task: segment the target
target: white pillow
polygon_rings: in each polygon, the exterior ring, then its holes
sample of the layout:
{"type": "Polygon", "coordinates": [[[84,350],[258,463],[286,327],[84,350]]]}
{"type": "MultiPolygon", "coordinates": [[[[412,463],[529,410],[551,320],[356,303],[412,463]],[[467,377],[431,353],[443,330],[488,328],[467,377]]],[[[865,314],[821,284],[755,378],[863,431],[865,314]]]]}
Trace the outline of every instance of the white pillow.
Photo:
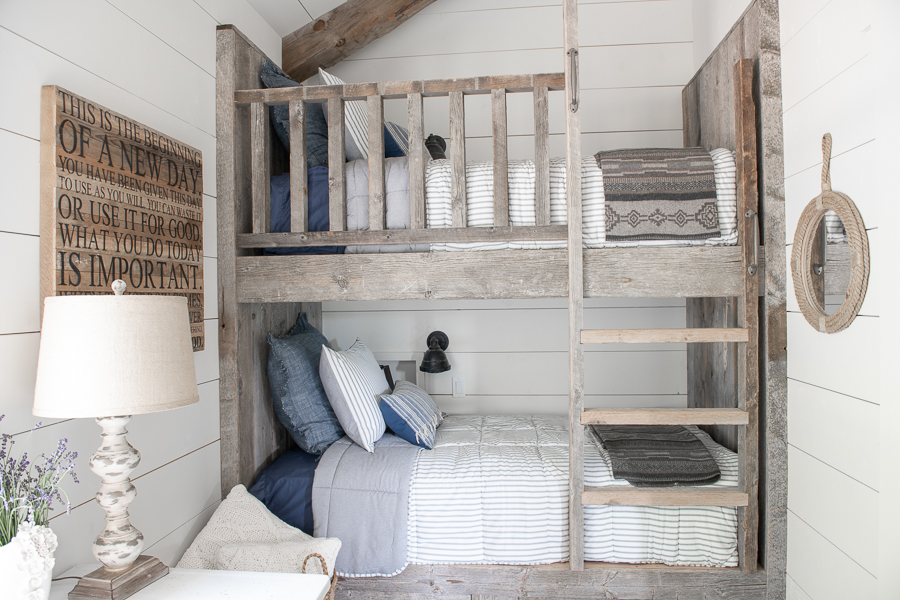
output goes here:
{"type": "Polygon", "coordinates": [[[236,485],[221,503],[207,524],[194,540],[177,565],[178,568],[204,569],[216,569],[217,552],[223,546],[228,544],[254,542],[258,543],[303,542],[314,539],[302,531],[285,523],[273,515],[262,502],[249,493],[243,485],[236,485]]]}
{"type": "Polygon", "coordinates": [[[319,370],[324,389],[343,429],[348,436],[360,446],[370,452],[374,452],[374,444],[385,433],[386,425],[379,407],[380,396],[391,392],[387,381],[375,358],[365,345],[358,339],[347,351],[334,351],[324,345],[321,357],[319,370]]]}
{"type": "Polygon", "coordinates": [[[337,538],[312,538],[306,541],[283,542],[274,544],[250,543],[237,543],[224,545],[217,551],[215,569],[220,570],[280,573],[303,573],[303,562],[313,553],[320,554],[325,561],[327,571],[322,570],[321,562],[315,557],[308,558],[305,573],[333,575],[337,556],[342,542],[337,538]]]}
{"type": "MultiPolygon", "coordinates": [[[[363,101],[347,101],[344,106],[345,116],[345,127],[347,135],[345,142],[346,161],[351,161],[361,159],[368,159],[368,134],[367,103],[363,101]]],[[[345,85],[344,81],[320,68],[319,72],[323,85],[345,85]]]]}

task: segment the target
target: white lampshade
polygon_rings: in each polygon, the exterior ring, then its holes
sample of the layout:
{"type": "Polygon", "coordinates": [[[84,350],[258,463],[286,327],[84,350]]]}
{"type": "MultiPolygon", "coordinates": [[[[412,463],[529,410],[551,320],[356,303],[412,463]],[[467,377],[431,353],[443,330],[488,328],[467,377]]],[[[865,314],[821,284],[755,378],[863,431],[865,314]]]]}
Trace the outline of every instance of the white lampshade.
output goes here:
{"type": "Polygon", "coordinates": [[[199,400],[186,299],[182,297],[151,295],[48,296],[45,300],[33,412],[36,416],[64,418],[92,418],[143,414],[173,409],[195,403],[199,400]]]}

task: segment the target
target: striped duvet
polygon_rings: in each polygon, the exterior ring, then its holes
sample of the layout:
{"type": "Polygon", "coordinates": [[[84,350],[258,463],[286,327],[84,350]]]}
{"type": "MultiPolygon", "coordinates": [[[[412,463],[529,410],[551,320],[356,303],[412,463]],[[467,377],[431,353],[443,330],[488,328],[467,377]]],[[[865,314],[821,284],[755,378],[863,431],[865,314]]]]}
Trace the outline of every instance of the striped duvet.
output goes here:
{"type": "MultiPolygon", "coordinates": [[[[588,248],[650,246],[676,246],[695,245],[704,246],[733,245],[737,243],[736,168],[733,153],[724,148],[709,152],[713,162],[720,230],[720,237],[701,240],[652,240],[636,242],[607,242],[605,228],[605,200],[602,173],[594,156],[582,157],[582,218],[584,246],[588,248]]],[[[493,164],[489,162],[469,162],[466,166],[466,224],[470,227],[484,227],[507,225],[494,223],[493,206],[493,164]]],[[[536,225],[535,204],[535,169],[532,160],[510,161],[508,167],[509,211],[509,226],[532,226],[536,225]]],[[[425,178],[426,208],[426,223],[428,228],[448,228],[452,226],[451,196],[450,188],[451,176],[450,160],[443,159],[428,161],[425,178]]],[[[550,159],[550,198],[551,224],[564,225],[567,221],[566,181],[566,158],[550,159]]],[[[566,240],[548,242],[487,242],[432,244],[432,251],[447,251],[566,248],[566,240]]]]}
{"type": "MultiPolygon", "coordinates": [[[[551,416],[448,416],[438,430],[434,450],[418,453],[409,492],[408,561],[414,564],[541,564],[568,560],[568,435],[566,418],[551,416]]],[[[595,561],[704,566],[736,566],[736,509],[721,507],[661,507],[585,506],[585,559],[595,561]]],[[[585,485],[629,485],[626,481],[613,479],[604,451],[588,429],[585,436],[585,485]]],[[[716,486],[737,485],[737,455],[715,444],[705,433],[695,430],[714,456],[723,474],[716,486]]]]}

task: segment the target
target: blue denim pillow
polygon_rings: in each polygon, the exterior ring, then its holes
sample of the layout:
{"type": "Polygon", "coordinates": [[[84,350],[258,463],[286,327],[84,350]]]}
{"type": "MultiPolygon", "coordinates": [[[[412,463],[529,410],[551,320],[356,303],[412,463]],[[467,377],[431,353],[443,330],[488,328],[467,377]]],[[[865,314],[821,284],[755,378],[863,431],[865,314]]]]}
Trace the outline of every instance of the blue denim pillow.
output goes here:
{"type": "Polygon", "coordinates": [[[319,364],[322,346],[328,344],[327,340],[316,328],[309,324],[305,313],[300,313],[296,324],[288,335],[277,338],[270,333],[266,336],[270,347],[268,363],[268,372],[275,413],[300,448],[312,454],[321,454],[335,441],[343,437],[344,433],[327,397],[319,375],[319,364]]]}
{"type": "Polygon", "coordinates": [[[386,122],[384,138],[385,142],[385,158],[408,156],[409,152],[409,138],[408,131],[402,126],[392,122],[386,122]]]}
{"type": "Polygon", "coordinates": [[[379,406],[386,424],[395,434],[412,444],[428,449],[434,448],[436,430],[442,421],[442,414],[431,398],[429,394],[414,384],[404,380],[399,380],[391,394],[382,395],[379,406]]]}
{"type": "MultiPolygon", "coordinates": [[[[321,104],[315,103],[306,103],[307,131],[307,165],[310,169],[317,166],[328,166],[328,160],[327,121],[321,104]]],[[[290,152],[290,134],[289,107],[286,105],[270,106],[270,119],[278,137],[286,149],[290,152]]],[[[292,79],[273,63],[267,60],[263,65],[261,72],[261,79],[266,88],[294,87],[302,85],[292,79]]]]}
{"type": "MultiPolygon", "coordinates": [[[[329,231],[329,210],[328,169],[324,167],[315,167],[308,170],[308,231],[329,231]]],[[[270,178],[271,232],[290,232],[291,213],[290,194],[290,173],[270,178]]],[[[345,246],[309,246],[303,247],[270,248],[264,249],[264,254],[343,254],[345,246]]]]}

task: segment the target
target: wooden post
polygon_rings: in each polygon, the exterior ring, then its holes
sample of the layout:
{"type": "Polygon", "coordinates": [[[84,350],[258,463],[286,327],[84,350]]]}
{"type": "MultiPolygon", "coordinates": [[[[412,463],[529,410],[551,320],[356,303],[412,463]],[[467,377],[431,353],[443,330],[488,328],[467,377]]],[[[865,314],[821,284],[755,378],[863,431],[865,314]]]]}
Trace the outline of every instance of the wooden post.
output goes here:
{"type": "Polygon", "coordinates": [[[289,104],[290,138],[290,156],[291,232],[306,232],[308,228],[308,198],[306,125],[306,113],[304,101],[299,100],[292,100],[289,104]]]}
{"type": "Polygon", "coordinates": [[[549,139],[548,90],[546,86],[534,88],[535,153],[535,203],[536,225],[550,225],[550,210],[549,139]]]}
{"type": "Polygon", "coordinates": [[[507,118],[506,89],[492,89],[491,93],[492,103],[492,132],[493,154],[493,186],[494,208],[494,226],[504,227],[509,225],[508,165],[507,118]]]}
{"type": "Polygon", "coordinates": [[[271,220],[270,203],[270,186],[269,131],[269,107],[260,102],[251,104],[251,148],[252,152],[251,163],[252,189],[252,225],[254,233],[269,233],[271,220]]]}
{"type": "Polygon", "coordinates": [[[738,509],[739,536],[738,540],[739,560],[743,572],[754,572],[757,566],[758,528],[758,403],[759,399],[758,312],[758,275],[750,266],[754,261],[755,219],[758,208],[757,187],[758,180],[756,158],[756,110],[752,100],[753,72],[754,65],[752,59],[743,59],[734,65],[735,96],[745,100],[735,103],[736,153],[739,237],[742,253],[744,292],[738,299],[737,326],[749,330],[748,342],[739,346],[737,354],[738,396],[738,408],[747,411],[749,423],[738,430],[739,480],[741,488],[749,497],[749,505],[738,509]]]}
{"type": "Polygon", "coordinates": [[[329,159],[329,207],[330,231],[346,231],[345,183],[344,179],[345,147],[344,105],[342,98],[338,97],[328,98],[328,137],[329,159]]]}
{"type": "Polygon", "coordinates": [[[580,108],[576,102],[581,93],[578,88],[577,59],[578,44],[577,29],[577,0],[564,0],[563,6],[566,89],[565,125],[566,137],[566,166],[567,170],[566,187],[568,223],[568,268],[569,274],[568,297],[569,353],[569,456],[569,524],[570,568],[574,571],[584,570],[584,511],[582,500],[584,485],[584,428],[581,422],[584,400],[584,353],[580,338],[583,327],[583,303],[584,285],[582,235],[580,119],[580,108]]]}
{"type": "Polygon", "coordinates": [[[383,113],[383,101],[380,95],[368,96],[368,155],[369,177],[369,229],[373,231],[385,229],[385,220],[386,216],[384,186],[384,136],[383,113]]]}
{"type": "Polygon", "coordinates": [[[421,92],[408,95],[409,158],[410,194],[410,229],[422,229],[426,228],[425,193],[425,172],[424,121],[423,100],[421,92]]]}
{"type": "Polygon", "coordinates": [[[450,113],[451,151],[450,155],[451,165],[451,194],[452,228],[466,227],[466,165],[464,97],[462,91],[454,91],[449,93],[450,99],[450,113]]]}

